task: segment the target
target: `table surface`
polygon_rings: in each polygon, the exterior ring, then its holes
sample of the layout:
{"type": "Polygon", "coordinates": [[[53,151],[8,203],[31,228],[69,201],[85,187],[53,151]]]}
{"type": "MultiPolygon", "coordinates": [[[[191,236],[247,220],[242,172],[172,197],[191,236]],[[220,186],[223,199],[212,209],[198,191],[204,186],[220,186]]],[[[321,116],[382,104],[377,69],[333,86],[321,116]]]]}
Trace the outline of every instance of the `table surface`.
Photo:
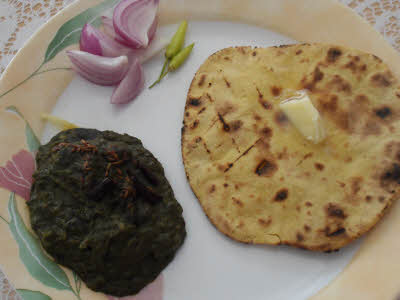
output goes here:
{"type": "MultiPolygon", "coordinates": [[[[0,0],[0,74],[3,73],[8,64],[30,36],[45,22],[65,7],[77,0],[0,0]]],[[[339,0],[354,10],[376,28],[391,44],[396,49],[400,52],[400,0],[339,0]]],[[[0,300],[9,300],[20,299],[8,282],[4,275],[0,269],[0,300]]]]}

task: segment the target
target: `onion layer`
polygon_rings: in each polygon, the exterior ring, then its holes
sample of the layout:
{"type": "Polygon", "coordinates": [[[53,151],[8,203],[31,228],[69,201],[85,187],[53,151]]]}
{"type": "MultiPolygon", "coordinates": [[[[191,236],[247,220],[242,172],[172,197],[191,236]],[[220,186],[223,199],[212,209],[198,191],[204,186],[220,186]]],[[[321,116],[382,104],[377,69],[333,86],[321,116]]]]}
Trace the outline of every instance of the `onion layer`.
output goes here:
{"type": "Polygon", "coordinates": [[[80,41],[80,50],[96,55],[110,57],[116,57],[128,54],[130,50],[119,43],[101,31],[94,27],[86,23],[82,30],[80,41]]]}
{"type": "Polygon", "coordinates": [[[114,8],[113,21],[114,31],[127,42],[132,48],[146,48],[156,32],[157,22],[157,15],[159,0],[123,0],[114,8]]]}
{"type": "Polygon", "coordinates": [[[112,95],[111,100],[111,104],[124,104],[129,102],[133,100],[140,93],[144,86],[144,74],[143,69],[138,59],[134,59],[131,63],[131,65],[127,73],[124,78],[120,83],[115,89],[112,95]]]}
{"type": "Polygon", "coordinates": [[[103,85],[114,85],[119,83],[124,77],[128,70],[129,66],[129,62],[127,56],[121,56],[113,58],[100,56],[85,52],[76,50],[71,50],[66,52],[71,61],[74,69],[76,72],[86,79],[96,84],[103,85]]]}

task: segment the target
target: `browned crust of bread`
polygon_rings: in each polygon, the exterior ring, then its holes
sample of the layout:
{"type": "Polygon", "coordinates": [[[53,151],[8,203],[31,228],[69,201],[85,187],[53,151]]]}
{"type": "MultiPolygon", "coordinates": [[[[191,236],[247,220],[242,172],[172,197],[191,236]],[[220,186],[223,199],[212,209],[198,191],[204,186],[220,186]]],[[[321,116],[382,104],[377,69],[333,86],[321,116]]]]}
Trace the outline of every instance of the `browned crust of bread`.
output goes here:
{"type": "MultiPolygon", "coordinates": [[[[371,230],[382,218],[386,214],[393,203],[399,196],[399,190],[386,200],[386,204],[383,210],[382,210],[369,222],[369,226],[364,228],[355,234],[345,236],[334,242],[334,245],[328,243],[324,243],[317,245],[308,245],[301,242],[287,240],[283,240],[276,234],[270,234],[277,237],[279,241],[272,243],[258,242],[251,239],[240,239],[230,231],[219,225],[218,221],[211,216],[197,194],[192,184],[186,163],[188,159],[185,154],[184,148],[184,144],[186,137],[185,131],[187,128],[188,124],[185,124],[186,117],[184,116],[181,134],[181,147],[182,157],[184,164],[186,176],[193,192],[200,204],[207,217],[217,230],[224,234],[226,236],[240,242],[248,244],[259,244],[282,245],[286,245],[296,247],[302,249],[314,251],[330,252],[337,251],[371,230]]],[[[189,88],[185,105],[185,112],[188,111],[190,96],[196,80],[200,74],[198,70],[193,78],[193,79],[189,88]]],[[[256,48],[248,46],[244,47],[231,47],[220,50],[212,54],[208,59],[220,54],[229,49],[241,49],[245,51],[256,48]]],[[[294,44],[292,45],[288,45],[272,46],[275,48],[281,48],[296,47],[300,44],[294,44]]],[[[302,46],[310,46],[316,44],[303,43],[302,46]]],[[[344,48],[340,46],[328,45],[332,48],[344,48]]],[[[377,61],[382,62],[379,58],[371,54],[377,61]]]]}

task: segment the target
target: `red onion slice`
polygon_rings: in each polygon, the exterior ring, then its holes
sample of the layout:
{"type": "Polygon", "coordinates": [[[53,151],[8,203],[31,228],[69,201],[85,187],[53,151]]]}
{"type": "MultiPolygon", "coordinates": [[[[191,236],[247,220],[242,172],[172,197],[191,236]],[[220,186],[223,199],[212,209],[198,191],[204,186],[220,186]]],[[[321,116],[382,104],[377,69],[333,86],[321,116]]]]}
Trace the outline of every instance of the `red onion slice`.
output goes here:
{"type": "Polygon", "coordinates": [[[101,47],[99,34],[96,29],[92,26],[86,23],[82,30],[80,40],[80,49],[81,51],[85,51],[91,53],[95,55],[103,55],[102,47],[101,47]]]}
{"type": "Polygon", "coordinates": [[[113,58],[100,56],[85,52],[76,50],[71,50],[66,52],[71,61],[75,71],[87,80],[100,85],[114,85],[119,83],[123,79],[129,68],[129,64],[127,56],[121,56],[113,58]]]}
{"type": "Polygon", "coordinates": [[[120,83],[115,89],[112,95],[111,100],[111,104],[124,104],[129,102],[133,100],[140,93],[144,86],[144,74],[143,69],[138,59],[133,59],[130,67],[127,73],[124,78],[120,83]]]}
{"type": "Polygon", "coordinates": [[[117,42],[101,31],[94,27],[86,23],[82,30],[80,41],[80,50],[96,55],[108,57],[116,57],[124,55],[127,55],[130,50],[117,42]]]}
{"type": "Polygon", "coordinates": [[[114,8],[113,23],[115,32],[127,42],[132,48],[144,48],[148,46],[150,40],[151,40],[155,33],[157,25],[157,13],[159,0],[123,0],[114,8]]]}
{"type": "Polygon", "coordinates": [[[109,57],[115,57],[125,55],[129,57],[127,58],[137,57],[142,64],[163,50],[167,46],[169,41],[164,37],[159,34],[155,34],[151,42],[147,48],[134,49],[125,47],[98,29],[86,23],[82,31],[80,42],[80,50],[91,53],[91,54],[109,57]]]}
{"type": "Polygon", "coordinates": [[[148,31],[148,37],[149,41],[148,43],[150,44],[155,36],[157,31],[158,25],[158,17],[157,14],[151,26],[148,31]]]}
{"type": "Polygon", "coordinates": [[[112,18],[111,18],[107,16],[103,16],[101,17],[102,21],[102,25],[103,23],[105,33],[111,36],[112,36],[116,35],[114,30],[112,18]]]}
{"type": "Polygon", "coordinates": [[[125,46],[128,46],[129,48],[129,44],[115,32],[112,18],[110,18],[106,16],[102,16],[102,20],[104,32],[110,37],[119,43],[125,46]]]}
{"type": "Polygon", "coordinates": [[[157,33],[147,48],[143,49],[144,48],[138,49],[132,49],[128,55],[127,53],[127,55],[130,60],[133,56],[134,57],[138,59],[140,63],[144,63],[146,62],[166,48],[169,42],[170,41],[166,38],[158,34],[157,33]]]}

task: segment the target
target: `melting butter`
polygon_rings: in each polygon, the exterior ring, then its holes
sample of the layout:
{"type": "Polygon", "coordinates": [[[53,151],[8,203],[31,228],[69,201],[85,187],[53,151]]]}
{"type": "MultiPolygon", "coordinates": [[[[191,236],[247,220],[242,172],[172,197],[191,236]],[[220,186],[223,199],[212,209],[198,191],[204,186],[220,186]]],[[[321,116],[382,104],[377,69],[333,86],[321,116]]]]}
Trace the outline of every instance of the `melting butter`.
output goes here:
{"type": "Polygon", "coordinates": [[[285,114],[289,120],[304,137],[308,140],[316,144],[319,143],[325,139],[326,135],[319,112],[313,105],[309,97],[305,91],[300,91],[297,95],[291,98],[285,100],[280,103],[280,108],[285,114]]]}

